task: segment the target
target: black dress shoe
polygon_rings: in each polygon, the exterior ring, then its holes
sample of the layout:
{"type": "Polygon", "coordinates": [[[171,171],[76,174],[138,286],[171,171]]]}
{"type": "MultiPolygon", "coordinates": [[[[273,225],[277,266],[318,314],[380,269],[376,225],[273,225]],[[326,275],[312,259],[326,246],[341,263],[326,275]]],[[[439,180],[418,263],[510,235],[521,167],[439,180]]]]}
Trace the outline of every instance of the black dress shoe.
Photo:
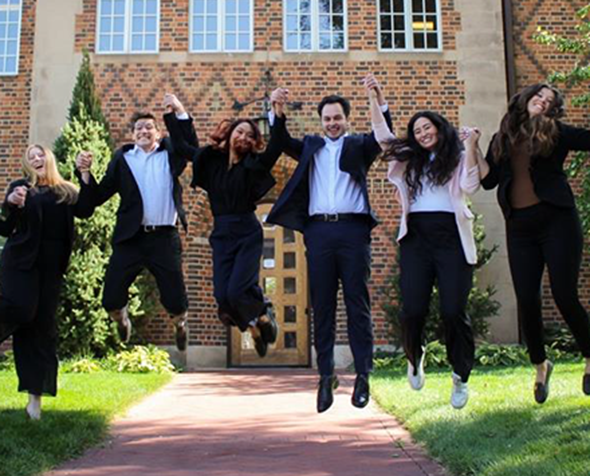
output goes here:
{"type": "Polygon", "coordinates": [[[351,399],[352,405],[358,408],[364,408],[369,402],[369,383],[367,374],[358,374],[355,380],[354,388],[351,399]]]}
{"type": "Polygon", "coordinates": [[[187,320],[182,321],[184,322],[175,323],[174,328],[175,326],[175,339],[176,345],[178,350],[182,352],[186,350],[188,343],[188,333],[189,329],[187,320]]]}
{"type": "Polygon", "coordinates": [[[128,343],[130,339],[132,331],[132,324],[128,316],[125,313],[120,320],[116,320],[118,334],[122,343],[128,343]]]}
{"type": "Polygon", "coordinates": [[[265,357],[267,353],[268,347],[268,343],[263,339],[261,332],[257,337],[253,337],[255,349],[257,353],[260,357],[265,357]]]}
{"type": "Polygon", "coordinates": [[[590,395],[590,374],[586,373],[588,374],[584,374],[583,381],[583,391],[585,395],[590,395]]]}
{"type": "Polygon", "coordinates": [[[333,375],[326,376],[321,376],[320,378],[317,396],[317,412],[320,413],[324,412],[330,408],[333,403],[333,390],[337,389],[339,384],[337,376],[333,375]]]}
{"type": "Polygon", "coordinates": [[[544,382],[535,382],[534,393],[535,401],[540,404],[544,403],[547,399],[549,394],[549,385],[550,379],[553,369],[553,365],[549,360],[547,363],[547,370],[544,382]]]}
{"type": "Polygon", "coordinates": [[[265,313],[267,320],[258,320],[257,325],[260,331],[261,336],[267,344],[275,343],[278,335],[278,327],[272,303],[268,302],[265,313]]]}

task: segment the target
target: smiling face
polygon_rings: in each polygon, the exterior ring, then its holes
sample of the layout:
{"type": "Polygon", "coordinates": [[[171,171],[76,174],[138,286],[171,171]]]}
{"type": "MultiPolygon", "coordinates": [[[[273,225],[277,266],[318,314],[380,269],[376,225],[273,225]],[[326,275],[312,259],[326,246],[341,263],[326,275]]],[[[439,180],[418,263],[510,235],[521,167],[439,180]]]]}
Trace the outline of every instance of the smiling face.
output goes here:
{"type": "Polygon", "coordinates": [[[337,139],[342,136],[347,132],[349,125],[342,105],[338,103],[329,103],[324,106],[321,113],[321,117],[322,129],[325,135],[331,139],[337,139]]]}
{"type": "Polygon", "coordinates": [[[136,145],[146,152],[154,150],[161,136],[156,124],[154,120],[150,118],[140,118],[134,123],[133,132],[133,140],[136,145]]]}
{"type": "Polygon", "coordinates": [[[46,179],[47,173],[47,158],[44,151],[38,147],[32,147],[29,151],[27,155],[27,160],[28,164],[40,180],[46,179]]]}
{"type": "Polygon", "coordinates": [[[252,126],[247,122],[242,122],[237,125],[231,133],[229,144],[230,150],[239,157],[241,157],[253,151],[256,145],[256,134],[252,126]]]}
{"type": "Polygon", "coordinates": [[[413,124],[413,132],[416,142],[423,148],[429,151],[434,151],[438,143],[438,130],[431,120],[425,117],[421,117],[413,124]]]}
{"type": "Polygon", "coordinates": [[[547,88],[542,88],[535,94],[530,98],[527,104],[527,110],[530,117],[532,117],[547,113],[551,107],[555,99],[555,93],[551,89],[547,88]]]}

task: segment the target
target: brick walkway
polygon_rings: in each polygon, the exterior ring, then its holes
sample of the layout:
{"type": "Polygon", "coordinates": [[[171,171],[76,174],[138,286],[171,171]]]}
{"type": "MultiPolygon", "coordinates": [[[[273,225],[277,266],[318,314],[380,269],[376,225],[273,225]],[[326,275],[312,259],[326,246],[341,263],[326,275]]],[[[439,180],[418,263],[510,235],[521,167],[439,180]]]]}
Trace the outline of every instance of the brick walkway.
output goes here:
{"type": "Polygon", "coordinates": [[[187,476],[191,475],[226,476],[440,476],[445,474],[439,466],[427,458],[421,449],[412,442],[407,432],[393,419],[382,413],[372,404],[362,410],[351,407],[350,398],[353,376],[343,376],[332,409],[320,415],[315,412],[316,376],[312,371],[241,371],[232,371],[180,374],[166,387],[130,410],[127,415],[113,423],[111,440],[102,447],[92,450],[83,457],[67,464],[45,476],[187,476]]]}

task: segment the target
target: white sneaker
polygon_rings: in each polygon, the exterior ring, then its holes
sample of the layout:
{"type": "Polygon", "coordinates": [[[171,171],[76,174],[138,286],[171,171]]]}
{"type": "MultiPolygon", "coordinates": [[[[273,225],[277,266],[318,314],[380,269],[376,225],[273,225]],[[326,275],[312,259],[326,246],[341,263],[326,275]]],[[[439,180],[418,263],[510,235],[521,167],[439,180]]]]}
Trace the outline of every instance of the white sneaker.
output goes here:
{"type": "Polygon", "coordinates": [[[468,384],[463,382],[460,376],[453,372],[452,375],[453,387],[451,397],[451,405],[456,409],[461,409],[467,404],[468,400],[468,384]]]}
{"type": "Polygon", "coordinates": [[[423,349],[422,355],[418,364],[418,368],[416,370],[409,360],[408,362],[407,373],[408,380],[410,385],[412,389],[418,391],[422,389],[425,383],[424,362],[425,354],[423,349]]]}

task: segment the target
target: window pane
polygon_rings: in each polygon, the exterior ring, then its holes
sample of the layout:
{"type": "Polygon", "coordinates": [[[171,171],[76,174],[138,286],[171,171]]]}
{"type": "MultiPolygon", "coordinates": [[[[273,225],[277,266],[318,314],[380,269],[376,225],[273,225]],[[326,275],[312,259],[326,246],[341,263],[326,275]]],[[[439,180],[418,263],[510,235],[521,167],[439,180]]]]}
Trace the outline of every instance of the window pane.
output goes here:
{"type": "Polygon", "coordinates": [[[112,23],[110,19],[108,18],[101,17],[100,24],[100,32],[103,33],[110,33],[111,31],[112,23]]]}
{"type": "Polygon", "coordinates": [[[311,34],[305,33],[301,35],[301,43],[300,48],[304,50],[310,50],[312,49],[312,45],[311,34]]]}
{"type": "Polygon", "coordinates": [[[154,33],[157,32],[157,21],[156,17],[147,17],[146,19],[145,28],[146,32],[154,33]]]}
{"type": "Polygon", "coordinates": [[[391,31],[392,29],[392,25],[391,16],[382,16],[381,19],[381,30],[384,31],[391,31]]]}
{"type": "Polygon", "coordinates": [[[200,34],[197,34],[193,35],[193,49],[198,50],[203,50],[204,48],[204,35],[200,34]]]}
{"type": "Polygon", "coordinates": [[[296,332],[285,332],[284,335],[284,347],[287,349],[293,349],[297,348],[297,336],[296,332]]]}
{"type": "Polygon", "coordinates": [[[387,13],[391,12],[391,6],[392,8],[391,1],[392,0],[380,0],[380,12],[383,13],[387,13]]]}
{"type": "Polygon", "coordinates": [[[100,35],[99,40],[99,51],[103,52],[107,52],[110,51],[111,47],[110,40],[110,36],[104,35],[100,35]]]}
{"type": "Polygon", "coordinates": [[[145,36],[145,50],[148,51],[156,51],[157,49],[157,39],[155,34],[149,34],[145,36]]]}
{"type": "Polygon", "coordinates": [[[322,13],[330,13],[330,0],[318,0],[319,12],[322,13]]]}
{"type": "Polygon", "coordinates": [[[435,13],[436,11],[436,0],[426,0],[426,9],[425,7],[426,12],[431,13],[435,13]]]}
{"type": "Polygon", "coordinates": [[[238,48],[241,50],[249,50],[250,48],[250,35],[248,34],[239,34],[238,37],[238,48]]]}
{"type": "Polygon", "coordinates": [[[225,48],[230,50],[234,50],[237,49],[237,36],[234,34],[227,34],[225,38],[226,38],[225,43],[225,48]]]}
{"type": "Polygon", "coordinates": [[[426,29],[429,30],[434,31],[438,30],[437,22],[437,18],[433,15],[430,15],[426,17],[426,29]]]}
{"type": "Polygon", "coordinates": [[[423,0],[412,0],[412,12],[415,13],[423,12],[423,0]]]}
{"type": "Polygon", "coordinates": [[[327,34],[321,34],[319,40],[319,48],[322,50],[326,50],[331,48],[331,35],[327,34]]]}
{"type": "Polygon", "coordinates": [[[294,243],[295,243],[295,233],[293,230],[284,228],[283,233],[283,243],[287,244],[294,243]]]}
{"type": "Polygon", "coordinates": [[[302,13],[307,13],[311,12],[311,1],[309,0],[301,0],[300,2],[299,11],[302,13]]]}
{"type": "Polygon", "coordinates": [[[284,306],[284,322],[287,323],[296,323],[297,319],[297,311],[296,306],[284,306]]]}
{"type": "Polygon", "coordinates": [[[295,50],[299,49],[298,40],[298,34],[294,34],[290,33],[292,34],[287,34],[287,50],[295,50]]]}
{"type": "Polygon", "coordinates": [[[295,15],[287,15],[286,25],[287,31],[296,31],[298,23],[298,17],[295,15]]]}
{"type": "Polygon", "coordinates": [[[226,31],[236,31],[237,27],[237,20],[235,16],[228,16],[227,18],[226,16],[226,21],[225,25],[226,27],[226,31]]]}
{"type": "Polygon", "coordinates": [[[296,266],[296,254],[293,252],[285,252],[283,255],[283,268],[286,269],[294,269],[296,266]]]}
{"type": "Polygon", "coordinates": [[[6,36],[7,30],[6,23],[0,23],[0,38],[5,38],[6,36]]]}
{"type": "Polygon", "coordinates": [[[270,295],[274,295],[276,292],[277,282],[275,277],[265,277],[263,281],[264,294],[270,295]]]}
{"type": "Polygon", "coordinates": [[[288,277],[284,278],[284,294],[296,294],[296,278],[292,277],[288,277]]]}
{"type": "Polygon", "coordinates": [[[107,15],[108,15],[112,14],[113,10],[113,0],[103,0],[101,3],[101,10],[102,14],[107,15]]]}
{"type": "Polygon", "coordinates": [[[321,15],[319,18],[319,25],[320,31],[330,31],[330,16],[326,15],[321,15]]]}
{"type": "Polygon", "coordinates": [[[211,32],[216,32],[217,30],[217,18],[213,16],[208,16],[206,20],[206,31],[211,32]]]}
{"type": "Polygon", "coordinates": [[[125,0],[115,0],[114,9],[114,13],[117,15],[124,15],[125,11],[125,0]]]}
{"type": "Polygon", "coordinates": [[[263,245],[263,267],[267,269],[271,269],[275,267],[275,240],[272,238],[264,238],[263,245]]]}
{"type": "Polygon", "coordinates": [[[342,14],[344,10],[344,0],[333,0],[332,5],[332,9],[333,13],[342,14]]]}
{"type": "Polygon", "coordinates": [[[244,14],[249,14],[250,12],[250,0],[239,0],[239,10],[238,8],[239,13],[244,14]]]}
{"type": "Polygon", "coordinates": [[[135,32],[143,32],[144,26],[144,19],[141,17],[134,17],[132,23],[132,31],[135,32]]]}
{"type": "Polygon", "coordinates": [[[196,14],[203,14],[205,11],[205,0],[194,0],[193,7],[195,15],[196,14]]]}
{"type": "Polygon", "coordinates": [[[216,14],[218,10],[218,7],[217,0],[207,0],[207,4],[206,2],[207,8],[207,13],[212,14],[216,14]]]}
{"type": "Polygon", "coordinates": [[[142,39],[144,38],[140,35],[132,35],[132,46],[131,44],[132,51],[141,51],[143,48],[142,39]]]}
{"type": "Polygon", "coordinates": [[[301,31],[311,31],[311,16],[306,15],[300,17],[300,27],[301,31]]]}
{"type": "Polygon", "coordinates": [[[395,48],[403,49],[406,48],[406,39],[405,34],[400,33],[396,33],[394,37],[395,37],[395,48]]]}
{"type": "Polygon", "coordinates": [[[241,16],[239,19],[239,31],[246,32],[248,32],[250,28],[250,21],[249,17],[245,16],[241,16]]]}
{"type": "Polygon", "coordinates": [[[413,37],[414,39],[414,48],[419,49],[424,49],[425,45],[424,36],[424,34],[420,33],[415,33],[413,37]]]}
{"type": "Polygon", "coordinates": [[[233,14],[237,13],[237,0],[226,0],[226,13],[233,14]]]}
{"type": "Polygon", "coordinates": [[[394,0],[393,4],[393,8],[395,12],[401,13],[405,11],[404,4],[404,0],[394,0]]]}
{"type": "Polygon", "coordinates": [[[17,71],[17,64],[16,57],[12,56],[8,56],[5,63],[4,72],[9,73],[16,73],[17,71]]]}
{"type": "Polygon", "coordinates": [[[398,31],[402,30],[401,31],[405,30],[405,20],[404,16],[400,15],[396,15],[395,17],[394,15],[394,29],[398,31]]]}
{"type": "Polygon", "coordinates": [[[391,33],[381,33],[381,48],[385,49],[389,49],[392,48],[392,37],[391,33]]]}
{"type": "Polygon", "coordinates": [[[287,2],[286,9],[288,13],[294,13],[298,11],[298,0],[287,0],[287,2]]]}
{"type": "Polygon", "coordinates": [[[121,52],[125,51],[124,50],[124,35],[120,35],[116,34],[118,35],[113,35],[112,44],[112,51],[121,52]]]}
{"type": "Polygon", "coordinates": [[[332,19],[332,26],[334,30],[340,32],[344,31],[344,17],[340,16],[333,16],[332,19]]]}
{"type": "Polygon", "coordinates": [[[147,5],[146,10],[147,14],[149,14],[153,15],[157,14],[157,0],[147,0],[147,5]]]}
{"type": "Polygon", "coordinates": [[[133,14],[143,14],[144,12],[145,2],[142,0],[133,0],[133,14]]]}
{"type": "Polygon", "coordinates": [[[206,49],[209,50],[217,50],[217,35],[212,34],[208,34],[207,36],[206,34],[206,49]]]}
{"type": "Polygon", "coordinates": [[[333,49],[337,50],[341,50],[345,49],[344,38],[344,34],[342,33],[335,33],[333,39],[333,49]]]}
{"type": "Polygon", "coordinates": [[[427,46],[428,48],[437,49],[438,47],[438,35],[435,33],[428,33],[427,36],[427,46]]]}
{"type": "Polygon", "coordinates": [[[115,17],[113,24],[113,31],[119,33],[123,33],[124,31],[125,22],[124,17],[115,17]]]}

